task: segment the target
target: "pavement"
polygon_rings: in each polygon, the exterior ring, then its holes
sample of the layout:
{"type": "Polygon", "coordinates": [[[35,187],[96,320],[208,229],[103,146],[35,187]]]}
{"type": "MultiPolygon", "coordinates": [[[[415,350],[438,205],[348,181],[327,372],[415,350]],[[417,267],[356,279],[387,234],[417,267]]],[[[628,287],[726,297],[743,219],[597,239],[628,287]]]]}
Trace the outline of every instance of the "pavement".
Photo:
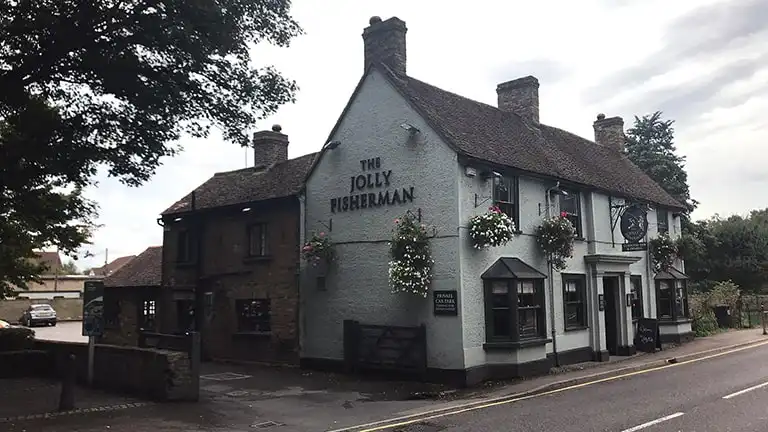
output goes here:
{"type": "Polygon", "coordinates": [[[748,402],[768,391],[768,386],[731,398],[748,404],[730,408],[731,400],[721,396],[768,381],[768,370],[760,364],[760,358],[768,355],[768,346],[749,346],[768,341],[760,329],[727,332],[652,354],[643,354],[608,363],[588,363],[562,368],[555,374],[528,380],[490,383],[480,388],[459,390],[429,384],[380,381],[293,369],[250,365],[206,364],[201,378],[202,400],[196,404],[155,404],[46,419],[34,419],[0,424],[0,430],[17,431],[127,431],[250,431],[254,430],[355,432],[385,430],[404,432],[509,430],[534,431],[602,430],[634,432],[633,427],[671,415],[676,415],[650,430],[768,430],[768,423],[756,429],[738,425],[750,419],[761,419],[768,411],[748,402]],[[730,416],[730,409],[750,411],[753,415],[736,419],[719,429],[696,423],[696,418],[706,418],[709,410],[730,416]]]}
{"type": "Polygon", "coordinates": [[[43,326],[32,327],[36,334],[36,338],[40,339],[73,342],[77,342],[88,343],[88,338],[82,335],[82,321],[60,321],[55,327],[43,326]]]}

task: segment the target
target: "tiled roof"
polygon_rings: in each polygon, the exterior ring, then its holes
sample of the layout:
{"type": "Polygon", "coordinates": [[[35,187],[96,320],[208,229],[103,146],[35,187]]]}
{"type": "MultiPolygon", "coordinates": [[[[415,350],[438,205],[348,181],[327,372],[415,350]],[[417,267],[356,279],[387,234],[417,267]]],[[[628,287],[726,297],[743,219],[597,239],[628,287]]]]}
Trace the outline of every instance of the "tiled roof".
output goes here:
{"type": "Polygon", "coordinates": [[[95,275],[109,275],[123,266],[129,262],[137,256],[133,255],[130,255],[117,258],[109,263],[105,266],[90,269],[95,275]]]}
{"type": "Polygon", "coordinates": [[[608,191],[624,196],[680,209],[685,208],[624,155],[619,152],[560,129],[542,124],[534,125],[516,114],[503,111],[493,106],[472,100],[444,90],[410,77],[397,75],[385,66],[376,66],[425,118],[438,133],[464,155],[489,162],[608,191]]]}
{"type": "Polygon", "coordinates": [[[46,269],[41,273],[44,275],[54,274],[62,268],[62,263],[58,252],[44,252],[37,252],[36,254],[37,258],[35,260],[38,264],[46,266],[46,269]]]}
{"type": "Polygon", "coordinates": [[[161,285],[162,250],[162,246],[154,246],[148,248],[143,252],[134,258],[104,279],[104,283],[106,287],[152,287],[161,285]]]}
{"type": "MultiPolygon", "coordinates": [[[[229,172],[217,173],[195,190],[195,205],[197,209],[206,209],[291,196],[297,194],[302,188],[305,177],[318,153],[313,153],[279,163],[267,170],[257,170],[253,168],[247,168],[229,172]]],[[[192,193],[190,193],[163,212],[163,216],[191,210],[191,201],[192,193]]]]}

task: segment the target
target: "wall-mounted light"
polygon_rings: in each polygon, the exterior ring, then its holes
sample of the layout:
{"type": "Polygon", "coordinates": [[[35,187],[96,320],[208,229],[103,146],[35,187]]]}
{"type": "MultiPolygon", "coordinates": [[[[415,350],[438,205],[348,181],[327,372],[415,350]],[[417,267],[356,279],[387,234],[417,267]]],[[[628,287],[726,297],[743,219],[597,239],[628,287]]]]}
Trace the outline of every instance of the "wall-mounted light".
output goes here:
{"type": "Polygon", "coordinates": [[[486,171],[482,173],[482,176],[483,180],[493,179],[497,179],[504,178],[502,174],[496,171],[486,171]]]}
{"type": "Polygon", "coordinates": [[[250,207],[246,207],[241,210],[241,211],[245,213],[246,212],[250,212],[251,210],[251,208],[250,207]]]}
{"type": "Polygon", "coordinates": [[[174,219],[174,222],[178,222],[182,221],[183,218],[182,217],[178,217],[174,219]]]}
{"type": "Polygon", "coordinates": [[[330,150],[336,149],[341,143],[339,140],[332,140],[334,141],[330,141],[324,145],[324,148],[330,150]]]}
{"type": "Polygon", "coordinates": [[[409,132],[412,134],[418,133],[420,130],[412,124],[405,122],[400,125],[400,127],[409,132]]]}
{"type": "Polygon", "coordinates": [[[468,177],[474,177],[477,175],[477,171],[474,167],[468,166],[466,166],[465,169],[465,175],[468,177]]]}

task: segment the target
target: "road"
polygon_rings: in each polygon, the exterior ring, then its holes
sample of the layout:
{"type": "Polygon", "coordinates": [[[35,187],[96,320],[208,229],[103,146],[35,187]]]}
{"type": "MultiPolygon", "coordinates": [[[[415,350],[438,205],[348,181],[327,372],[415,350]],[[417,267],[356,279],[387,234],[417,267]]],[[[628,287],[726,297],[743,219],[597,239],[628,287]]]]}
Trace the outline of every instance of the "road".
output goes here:
{"type": "Polygon", "coordinates": [[[539,396],[436,414],[425,418],[379,425],[362,431],[441,431],[484,432],[488,431],[563,432],[603,431],[624,432],[710,431],[714,432],[733,431],[751,432],[768,430],[768,344],[759,346],[704,360],[670,365],[657,370],[635,373],[616,379],[560,390],[539,396]]]}
{"type": "Polygon", "coordinates": [[[87,342],[89,338],[82,336],[82,322],[78,321],[72,322],[60,322],[54,327],[46,327],[40,326],[31,328],[35,331],[36,338],[40,339],[73,342],[87,342]]]}

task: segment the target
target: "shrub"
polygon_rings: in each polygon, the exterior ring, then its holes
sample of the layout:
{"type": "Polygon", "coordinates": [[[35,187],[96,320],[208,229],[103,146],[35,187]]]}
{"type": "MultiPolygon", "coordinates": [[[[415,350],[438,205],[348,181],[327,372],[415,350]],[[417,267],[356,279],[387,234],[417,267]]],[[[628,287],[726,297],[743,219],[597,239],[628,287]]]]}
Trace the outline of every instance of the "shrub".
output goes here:
{"type": "Polygon", "coordinates": [[[719,331],[717,321],[713,311],[709,304],[708,294],[694,294],[689,296],[689,302],[692,319],[692,329],[695,333],[697,337],[702,337],[711,335],[719,331]]]}
{"type": "Polygon", "coordinates": [[[16,326],[0,329],[0,352],[22,350],[32,348],[34,342],[35,334],[34,330],[25,327],[16,326]]]}

